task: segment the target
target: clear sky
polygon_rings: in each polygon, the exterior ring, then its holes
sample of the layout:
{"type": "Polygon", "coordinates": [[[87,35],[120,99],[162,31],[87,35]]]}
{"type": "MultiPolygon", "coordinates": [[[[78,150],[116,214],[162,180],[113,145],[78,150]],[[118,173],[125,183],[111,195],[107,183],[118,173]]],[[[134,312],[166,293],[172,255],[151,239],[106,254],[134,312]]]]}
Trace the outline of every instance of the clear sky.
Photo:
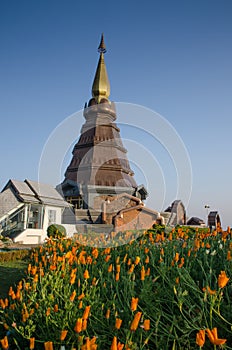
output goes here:
{"type": "MultiPolygon", "coordinates": [[[[110,2],[62,0],[1,0],[0,5],[0,112],[1,119],[0,152],[1,169],[0,176],[1,189],[11,177],[22,181],[26,178],[38,180],[38,166],[43,148],[50,135],[66,118],[80,110],[91,95],[91,87],[98,58],[97,48],[103,31],[108,51],[105,56],[111,87],[111,100],[141,105],[162,115],[173,127],[182,139],[191,160],[192,172],[192,194],[187,209],[188,216],[198,216],[205,219],[206,215],[205,204],[210,205],[210,210],[218,210],[224,227],[232,224],[232,192],[231,185],[232,163],[231,159],[232,117],[232,0],[161,0],[135,1],[127,0],[110,2]]],[[[122,126],[123,139],[130,138],[131,131],[138,142],[151,151],[157,159],[157,167],[146,168],[150,198],[148,204],[158,210],[164,209],[175,199],[176,189],[176,179],[175,168],[163,148],[148,141],[144,135],[122,126]],[[161,209],[160,192],[166,191],[161,209]]],[[[139,157],[135,158],[128,144],[128,158],[132,157],[133,166],[135,170],[138,184],[143,177],[139,157]]],[[[64,170],[71,158],[71,148],[63,166],[64,170]]],[[[57,184],[57,178],[51,179],[48,173],[48,181],[57,184]]],[[[78,140],[80,130],[79,125],[75,133],[78,140]]],[[[123,124],[123,114],[118,120],[123,124]]],[[[85,120],[80,116],[79,124],[85,120]]]]}

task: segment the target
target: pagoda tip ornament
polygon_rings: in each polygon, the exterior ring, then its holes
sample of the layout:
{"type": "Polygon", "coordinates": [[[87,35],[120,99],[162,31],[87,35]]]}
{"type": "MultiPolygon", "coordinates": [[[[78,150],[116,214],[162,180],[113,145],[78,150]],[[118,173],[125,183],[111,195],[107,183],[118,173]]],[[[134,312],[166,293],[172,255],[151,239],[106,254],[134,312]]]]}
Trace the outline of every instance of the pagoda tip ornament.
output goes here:
{"type": "Polygon", "coordinates": [[[106,51],[105,43],[104,42],[104,37],[102,33],[100,44],[98,48],[98,53],[99,51],[100,55],[97,68],[94,79],[92,87],[92,95],[94,99],[97,104],[104,100],[104,101],[109,99],[108,98],[110,94],[110,85],[108,77],[104,59],[104,54],[106,51]]]}
{"type": "Polygon", "coordinates": [[[106,53],[107,50],[106,49],[104,41],[104,35],[102,32],[101,39],[98,49],[98,52],[101,53],[106,53]]]}

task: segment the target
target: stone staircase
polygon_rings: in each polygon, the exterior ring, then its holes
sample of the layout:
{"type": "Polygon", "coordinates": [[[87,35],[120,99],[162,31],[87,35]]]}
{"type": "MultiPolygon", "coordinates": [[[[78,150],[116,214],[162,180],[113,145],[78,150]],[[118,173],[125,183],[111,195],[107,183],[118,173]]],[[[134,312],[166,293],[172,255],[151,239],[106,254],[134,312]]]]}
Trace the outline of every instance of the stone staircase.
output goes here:
{"type": "Polygon", "coordinates": [[[63,219],[65,222],[63,223],[74,224],[78,233],[84,233],[92,232],[99,233],[108,234],[113,231],[114,231],[114,227],[113,225],[101,224],[101,213],[98,211],[93,210],[89,209],[77,209],[76,208],[74,212],[70,209],[65,211],[65,217],[63,214],[63,219]]]}

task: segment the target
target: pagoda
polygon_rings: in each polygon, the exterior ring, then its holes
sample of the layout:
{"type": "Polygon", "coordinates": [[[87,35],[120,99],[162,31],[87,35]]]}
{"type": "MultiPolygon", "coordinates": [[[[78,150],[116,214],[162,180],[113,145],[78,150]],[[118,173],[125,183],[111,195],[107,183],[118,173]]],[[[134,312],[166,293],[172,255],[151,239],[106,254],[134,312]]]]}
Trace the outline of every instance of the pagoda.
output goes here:
{"type": "MultiPolygon", "coordinates": [[[[107,73],[104,56],[106,49],[103,35],[102,35],[98,51],[100,55],[92,87],[92,98],[85,105],[83,113],[85,120],[81,130],[81,134],[78,141],[75,145],[72,154],[72,160],[66,170],[64,181],[57,187],[64,197],[73,207],[76,219],[78,223],[82,222],[100,224],[111,224],[115,225],[117,216],[122,219],[123,217],[122,211],[137,207],[137,209],[145,208],[142,201],[145,200],[148,194],[143,185],[137,186],[132,169],[127,158],[127,151],[124,147],[120,135],[120,130],[116,124],[116,111],[115,104],[109,100],[110,92],[110,85],[107,73]]],[[[150,210],[150,216],[157,218],[158,213],[150,210]]]]}

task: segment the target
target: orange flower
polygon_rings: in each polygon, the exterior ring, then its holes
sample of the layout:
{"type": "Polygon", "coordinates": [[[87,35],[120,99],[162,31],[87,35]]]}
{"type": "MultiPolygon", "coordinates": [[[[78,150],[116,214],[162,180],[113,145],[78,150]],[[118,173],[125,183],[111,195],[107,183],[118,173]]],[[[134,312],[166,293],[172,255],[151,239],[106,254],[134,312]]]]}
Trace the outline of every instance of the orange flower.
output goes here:
{"type": "Polygon", "coordinates": [[[121,326],[122,322],[122,319],[116,318],[115,324],[115,328],[119,330],[121,326]]]}
{"type": "Polygon", "coordinates": [[[13,289],[11,285],[9,289],[8,295],[11,296],[13,292],[13,289]]]}
{"type": "Polygon", "coordinates": [[[49,316],[50,314],[51,308],[49,306],[46,312],[46,316],[49,316]]]}
{"type": "Polygon", "coordinates": [[[201,249],[200,248],[200,241],[197,239],[196,238],[194,242],[195,250],[201,249]]]}
{"type": "Polygon", "coordinates": [[[124,344],[123,344],[119,342],[117,346],[117,350],[122,350],[124,348],[124,344]]]}
{"type": "Polygon", "coordinates": [[[215,295],[216,294],[216,290],[211,290],[209,286],[208,285],[205,289],[205,286],[202,290],[205,292],[206,292],[211,295],[215,295]]]}
{"type": "Polygon", "coordinates": [[[179,253],[177,251],[175,254],[174,261],[177,262],[179,261],[179,253]]]}
{"type": "Polygon", "coordinates": [[[108,272],[112,272],[113,266],[111,263],[108,268],[108,272]]]}
{"type": "Polygon", "coordinates": [[[59,309],[58,304],[55,304],[54,307],[54,312],[58,312],[59,309]]]}
{"type": "Polygon", "coordinates": [[[27,309],[24,313],[23,311],[22,318],[22,322],[26,322],[29,317],[29,315],[27,309]]]}
{"type": "MultiPolygon", "coordinates": [[[[97,348],[97,344],[95,344],[96,338],[97,337],[93,337],[90,341],[89,337],[86,338],[86,343],[81,346],[81,350],[96,350],[97,348]]],[[[75,350],[74,348],[73,350],[75,350]]]]}
{"type": "Polygon", "coordinates": [[[146,264],[149,263],[149,256],[147,254],[145,261],[146,264]]]}
{"type": "Polygon", "coordinates": [[[53,350],[53,343],[49,341],[44,343],[45,350],[53,350]]]}
{"type": "Polygon", "coordinates": [[[202,347],[204,345],[205,341],[205,330],[199,330],[197,334],[196,335],[196,344],[200,347],[202,347]]]}
{"type": "Polygon", "coordinates": [[[126,262],[128,254],[126,253],[123,260],[124,264],[126,262]]]}
{"type": "Polygon", "coordinates": [[[90,256],[89,255],[86,259],[86,263],[88,264],[92,264],[92,257],[90,256]]]}
{"type": "Polygon", "coordinates": [[[35,338],[33,337],[31,338],[30,339],[30,343],[29,348],[30,350],[34,349],[35,343],[35,338]]]}
{"type": "Polygon", "coordinates": [[[11,310],[15,310],[16,304],[14,303],[15,304],[11,304],[10,307],[11,310]]]}
{"type": "Polygon", "coordinates": [[[136,265],[140,264],[139,263],[141,258],[138,256],[137,255],[134,263],[136,265]]]}
{"type": "Polygon", "coordinates": [[[111,346],[111,348],[109,349],[113,350],[117,350],[117,338],[118,337],[114,336],[111,346]]]}
{"type": "Polygon", "coordinates": [[[56,265],[50,265],[50,269],[51,271],[55,271],[56,269],[56,265]]]}
{"type": "Polygon", "coordinates": [[[86,307],[83,314],[82,318],[85,319],[87,319],[89,316],[91,306],[86,306],[86,307]]]}
{"type": "Polygon", "coordinates": [[[22,288],[22,281],[20,281],[17,286],[17,289],[21,290],[22,288]]]}
{"type": "Polygon", "coordinates": [[[210,341],[213,345],[221,345],[223,344],[228,340],[224,339],[218,339],[217,329],[216,327],[211,330],[207,329],[206,330],[207,334],[210,341]]]}
{"type": "Polygon", "coordinates": [[[116,272],[120,272],[120,268],[121,270],[120,265],[121,264],[117,264],[116,267],[116,272]]]}
{"type": "Polygon", "coordinates": [[[76,333],[80,333],[82,330],[82,318],[78,318],[75,325],[74,330],[76,333]]]}
{"type": "Polygon", "coordinates": [[[83,319],[82,326],[82,331],[85,331],[87,328],[87,319],[83,319]]]}
{"type": "Polygon", "coordinates": [[[120,276],[120,272],[117,272],[115,276],[115,281],[119,281],[120,276]]]}
{"type": "Polygon", "coordinates": [[[3,300],[4,299],[0,299],[0,305],[4,310],[6,306],[3,300]]]}
{"type": "Polygon", "coordinates": [[[6,350],[9,348],[8,339],[6,335],[4,338],[0,340],[1,344],[3,349],[6,350]]]}
{"type": "Polygon", "coordinates": [[[75,298],[76,294],[76,291],[74,290],[71,295],[70,297],[70,301],[73,302],[75,298]]]}
{"type": "Polygon", "coordinates": [[[148,319],[144,320],[143,327],[145,331],[151,330],[150,329],[150,321],[151,320],[148,319]]]}
{"type": "Polygon", "coordinates": [[[81,350],[90,350],[91,349],[89,337],[86,338],[86,343],[81,346],[81,350]]]}
{"type": "Polygon", "coordinates": [[[38,281],[38,274],[35,274],[33,280],[33,282],[37,283],[38,281]]]}
{"type": "Polygon", "coordinates": [[[97,259],[99,253],[97,248],[95,248],[92,250],[92,254],[95,259],[97,259]]]}
{"type": "Polygon", "coordinates": [[[227,253],[227,260],[230,261],[231,259],[231,252],[229,250],[227,253]]]}
{"type": "Polygon", "coordinates": [[[78,296],[78,300],[82,300],[85,296],[85,294],[83,293],[78,296]]]}
{"type": "Polygon", "coordinates": [[[60,340],[62,341],[66,338],[68,331],[69,330],[63,330],[61,331],[60,340]]]}
{"type": "Polygon", "coordinates": [[[226,275],[225,271],[221,271],[221,272],[218,277],[218,284],[219,288],[222,288],[226,286],[229,280],[229,279],[226,275]]]}
{"type": "Polygon", "coordinates": [[[75,283],[76,278],[76,274],[74,274],[70,276],[70,282],[69,282],[71,285],[75,283]]]}
{"type": "Polygon", "coordinates": [[[134,269],[134,266],[136,265],[132,264],[128,272],[129,274],[133,273],[134,269]]]}
{"type": "Polygon", "coordinates": [[[131,304],[131,310],[133,311],[137,310],[138,300],[138,298],[136,298],[132,297],[131,304]]]}
{"type": "Polygon", "coordinates": [[[28,264],[27,271],[29,275],[32,267],[31,264],[28,264]]]}
{"type": "Polygon", "coordinates": [[[86,269],[83,275],[84,279],[89,279],[90,278],[88,270],[86,269]]]}
{"type": "Polygon", "coordinates": [[[110,260],[111,256],[112,255],[108,255],[105,257],[105,261],[108,262],[110,260]]]}
{"type": "Polygon", "coordinates": [[[137,312],[135,315],[130,327],[130,328],[131,331],[135,331],[138,327],[139,322],[142,315],[142,312],[137,312]]]}
{"type": "Polygon", "coordinates": [[[108,320],[110,316],[110,309],[107,309],[106,316],[105,316],[108,320]]]}
{"type": "Polygon", "coordinates": [[[144,266],[142,266],[140,274],[141,276],[141,280],[144,281],[145,277],[145,270],[144,266]]]}
{"type": "Polygon", "coordinates": [[[82,309],[83,305],[83,301],[81,300],[79,303],[78,308],[81,309],[82,309]]]}
{"type": "Polygon", "coordinates": [[[179,268],[183,267],[184,263],[184,257],[182,257],[181,260],[180,264],[178,265],[178,269],[179,268]]]}
{"type": "Polygon", "coordinates": [[[182,248],[186,248],[187,246],[187,242],[186,241],[182,244],[182,248]]]}

